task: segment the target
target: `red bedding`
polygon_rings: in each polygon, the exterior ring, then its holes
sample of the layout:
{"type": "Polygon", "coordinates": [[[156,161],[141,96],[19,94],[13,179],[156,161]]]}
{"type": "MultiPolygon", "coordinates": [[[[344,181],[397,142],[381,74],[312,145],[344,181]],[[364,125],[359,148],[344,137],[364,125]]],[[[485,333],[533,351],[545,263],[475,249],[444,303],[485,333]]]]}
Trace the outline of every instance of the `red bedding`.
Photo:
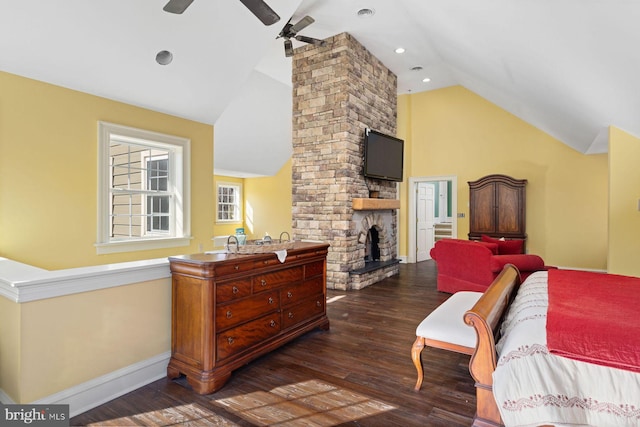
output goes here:
{"type": "Polygon", "coordinates": [[[548,284],[547,345],[550,352],[562,356],[601,365],[640,372],[640,278],[608,274],[566,270],[550,270],[548,284]]]}

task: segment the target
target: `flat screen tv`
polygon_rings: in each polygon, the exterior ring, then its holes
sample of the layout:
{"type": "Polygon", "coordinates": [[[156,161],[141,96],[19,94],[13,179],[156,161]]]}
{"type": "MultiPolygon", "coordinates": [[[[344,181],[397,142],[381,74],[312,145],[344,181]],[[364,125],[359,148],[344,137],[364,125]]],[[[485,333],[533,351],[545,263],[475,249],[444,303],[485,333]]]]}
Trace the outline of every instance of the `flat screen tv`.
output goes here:
{"type": "Polygon", "coordinates": [[[395,137],[390,136],[370,129],[366,129],[364,143],[364,176],[377,179],[402,182],[403,178],[403,155],[404,141],[395,137]]]}

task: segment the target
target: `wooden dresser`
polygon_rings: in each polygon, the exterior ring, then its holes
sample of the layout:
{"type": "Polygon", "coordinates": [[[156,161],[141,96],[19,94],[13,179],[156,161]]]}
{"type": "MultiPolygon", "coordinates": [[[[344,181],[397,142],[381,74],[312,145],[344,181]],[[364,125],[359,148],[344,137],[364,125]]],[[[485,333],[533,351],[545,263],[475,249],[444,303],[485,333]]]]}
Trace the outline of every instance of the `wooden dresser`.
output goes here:
{"type": "Polygon", "coordinates": [[[517,239],[526,239],[526,222],[525,218],[526,206],[526,179],[517,179],[504,175],[495,174],[486,176],[475,181],[468,182],[470,191],[469,214],[469,226],[470,230],[468,236],[470,240],[479,240],[483,234],[496,238],[517,239]]]}
{"type": "Polygon", "coordinates": [[[295,242],[295,248],[287,250],[286,262],[281,263],[275,253],[250,255],[228,254],[196,254],[169,258],[172,275],[172,324],[171,357],[167,370],[168,378],[175,378],[182,374],[197,393],[208,394],[220,389],[231,376],[232,371],[254,359],[317,327],[328,331],[329,321],[326,315],[326,258],[329,244],[295,242]]]}

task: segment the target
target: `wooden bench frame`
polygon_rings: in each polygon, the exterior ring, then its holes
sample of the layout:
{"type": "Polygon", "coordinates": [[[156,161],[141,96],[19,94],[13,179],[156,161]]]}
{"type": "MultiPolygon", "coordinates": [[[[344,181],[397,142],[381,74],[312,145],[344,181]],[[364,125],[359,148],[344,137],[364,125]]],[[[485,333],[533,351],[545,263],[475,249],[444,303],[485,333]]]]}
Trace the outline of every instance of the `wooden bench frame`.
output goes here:
{"type": "Polygon", "coordinates": [[[509,306],[514,299],[521,282],[520,273],[515,266],[507,264],[484,294],[472,308],[465,313],[464,318],[465,323],[475,328],[477,336],[477,344],[470,359],[469,370],[475,382],[476,392],[476,412],[472,427],[493,427],[504,426],[492,390],[493,381],[492,376],[497,364],[497,355],[495,344],[499,337],[499,326],[509,306]]]}
{"type": "MultiPolygon", "coordinates": [[[[463,354],[472,355],[476,348],[472,346],[466,346],[436,339],[432,337],[428,337],[418,335],[411,349],[411,356],[417,371],[417,381],[414,390],[419,391],[423,381],[424,375],[421,358],[421,354],[425,346],[462,353],[463,354]]],[[[448,328],[454,327],[467,328],[464,322],[463,317],[466,310],[462,311],[458,308],[452,313],[451,317],[447,316],[446,322],[450,322],[448,328]]],[[[437,310],[446,310],[448,303],[450,306],[456,297],[455,294],[442,303],[423,320],[424,323],[437,310]]],[[[478,291],[473,293],[477,295],[481,295],[478,291]]]]}

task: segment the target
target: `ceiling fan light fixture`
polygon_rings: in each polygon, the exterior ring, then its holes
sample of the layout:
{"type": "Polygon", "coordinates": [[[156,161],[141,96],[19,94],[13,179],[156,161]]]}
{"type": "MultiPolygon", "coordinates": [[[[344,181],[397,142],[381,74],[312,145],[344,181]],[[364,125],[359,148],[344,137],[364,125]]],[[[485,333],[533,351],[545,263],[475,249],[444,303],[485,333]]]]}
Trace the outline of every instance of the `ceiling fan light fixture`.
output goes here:
{"type": "Polygon", "coordinates": [[[173,59],[173,56],[171,52],[166,50],[161,50],[163,51],[158,52],[156,56],[156,62],[161,65],[167,65],[171,63],[173,59]]]}
{"type": "Polygon", "coordinates": [[[288,57],[292,57],[294,52],[293,53],[293,48],[292,43],[290,39],[286,39],[284,42],[285,56],[288,57]]]}

